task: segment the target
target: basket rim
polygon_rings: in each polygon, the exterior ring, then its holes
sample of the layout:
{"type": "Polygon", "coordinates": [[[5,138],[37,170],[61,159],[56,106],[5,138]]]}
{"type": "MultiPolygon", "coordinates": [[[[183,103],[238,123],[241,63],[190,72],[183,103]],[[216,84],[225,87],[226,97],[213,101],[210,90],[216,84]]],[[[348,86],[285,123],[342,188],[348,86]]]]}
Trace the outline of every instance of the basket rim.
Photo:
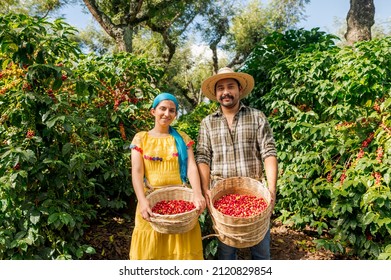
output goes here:
{"type": "MultiPolygon", "coordinates": [[[[189,194],[193,194],[193,192],[192,188],[186,186],[180,185],[174,185],[170,186],[166,186],[162,188],[154,190],[146,196],[146,198],[149,202],[151,198],[160,194],[160,193],[167,192],[181,191],[185,192],[189,194]]],[[[162,218],[169,218],[171,219],[176,218],[180,218],[189,215],[191,219],[192,219],[198,215],[197,211],[198,211],[195,207],[194,209],[182,213],[172,214],[164,214],[153,213],[155,217],[150,217],[155,219],[162,218]]],[[[184,199],[185,201],[189,201],[193,202],[192,200],[188,200],[184,199]]],[[[153,221],[156,222],[160,222],[158,221],[153,221]]],[[[152,207],[155,205],[151,205],[152,207]]]]}
{"type": "Polygon", "coordinates": [[[216,182],[211,190],[211,195],[209,196],[210,206],[210,211],[213,224],[213,228],[216,233],[219,240],[228,245],[238,248],[243,248],[250,247],[260,242],[264,237],[270,224],[270,216],[272,207],[271,200],[271,195],[269,190],[264,182],[249,177],[237,176],[222,179],[216,182]],[[241,193],[246,194],[251,193],[258,197],[262,197],[267,203],[267,207],[261,212],[256,215],[241,217],[227,215],[222,213],[214,207],[213,202],[228,193],[241,193]]]}
{"type": "MultiPolygon", "coordinates": [[[[189,211],[184,212],[176,214],[163,214],[165,215],[156,213],[153,212],[153,213],[156,218],[160,217],[159,218],[169,217],[174,218],[178,217],[179,218],[183,216],[184,216],[194,213],[192,212],[197,212],[197,209],[195,208],[189,211]]],[[[150,217],[153,218],[153,216],[150,217]]]]}
{"type": "Polygon", "coordinates": [[[261,197],[266,200],[267,204],[267,206],[265,210],[255,215],[250,216],[240,217],[232,216],[224,214],[215,208],[213,204],[215,196],[217,193],[214,195],[209,197],[211,209],[212,214],[217,213],[215,214],[220,215],[226,218],[227,218],[235,220],[247,220],[256,219],[260,217],[267,216],[270,214],[271,208],[271,201],[270,192],[266,186],[262,182],[257,180],[250,177],[240,176],[234,176],[236,177],[231,177],[222,179],[216,182],[215,186],[212,189],[216,187],[217,184],[221,185],[224,182],[236,180],[240,181],[245,180],[258,185],[270,194],[269,195],[268,197],[256,194],[257,197],[261,197]]]}
{"type": "Polygon", "coordinates": [[[167,186],[157,189],[156,189],[151,192],[146,196],[147,198],[154,195],[164,192],[178,190],[182,190],[186,192],[193,192],[193,189],[189,187],[185,186],[174,185],[172,186],[167,186]]]}

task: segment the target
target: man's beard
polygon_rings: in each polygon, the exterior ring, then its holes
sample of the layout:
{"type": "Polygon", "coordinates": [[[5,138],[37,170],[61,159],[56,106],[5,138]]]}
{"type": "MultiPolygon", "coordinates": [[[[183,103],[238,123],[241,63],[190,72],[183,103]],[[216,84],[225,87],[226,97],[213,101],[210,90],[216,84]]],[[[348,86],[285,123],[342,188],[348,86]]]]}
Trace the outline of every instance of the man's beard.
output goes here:
{"type": "Polygon", "coordinates": [[[227,95],[222,95],[220,98],[220,102],[221,106],[228,108],[231,108],[235,106],[236,105],[236,101],[235,103],[234,100],[235,100],[233,96],[229,94],[225,94],[227,95]],[[228,104],[227,104],[222,101],[226,98],[228,98],[232,100],[233,102],[232,102],[228,104]]]}

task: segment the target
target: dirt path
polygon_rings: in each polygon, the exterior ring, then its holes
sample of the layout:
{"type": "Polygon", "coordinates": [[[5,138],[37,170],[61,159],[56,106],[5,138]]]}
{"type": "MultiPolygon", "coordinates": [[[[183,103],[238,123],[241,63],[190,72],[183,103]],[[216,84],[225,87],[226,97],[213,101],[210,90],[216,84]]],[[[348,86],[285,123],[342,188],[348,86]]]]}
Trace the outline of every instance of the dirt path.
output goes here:
{"type": "MultiPolygon", "coordinates": [[[[92,225],[85,235],[86,241],[93,245],[96,250],[96,254],[86,257],[91,260],[127,260],[129,251],[131,233],[133,226],[132,220],[121,218],[115,216],[113,217],[101,217],[99,224],[92,225]]],[[[333,254],[332,252],[324,250],[317,250],[313,242],[315,234],[308,230],[306,233],[293,230],[285,226],[280,223],[274,222],[271,231],[271,255],[273,260],[323,260],[346,259],[346,257],[333,254]]],[[[249,253],[247,249],[242,249],[239,254],[239,259],[249,259],[249,253]]]]}

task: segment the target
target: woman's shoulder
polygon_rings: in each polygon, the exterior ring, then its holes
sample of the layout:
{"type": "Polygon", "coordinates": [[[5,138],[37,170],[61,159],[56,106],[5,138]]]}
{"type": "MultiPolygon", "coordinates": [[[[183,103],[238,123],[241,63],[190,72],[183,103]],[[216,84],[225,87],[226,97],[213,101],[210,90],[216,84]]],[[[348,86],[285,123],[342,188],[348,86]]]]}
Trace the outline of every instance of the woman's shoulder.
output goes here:
{"type": "Polygon", "coordinates": [[[147,135],[147,131],[142,131],[138,132],[134,135],[133,140],[134,141],[141,141],[141,139],[142,139],[147,135]]]}
{"type": "Polygon", "coordinates": [[[135,136],[136,137],[137,136],[138,137],[142,137],[146,136],[147,132],[148,131],[140,131],[136,133],[135,136]]]}
{"type": "Polygon", "coordinates": [[[179,134],[183,137],[189,137],[185,132],[178,130],[177,130],[179,134]]]}
{"type": "Polygon", "coordinates": [[[179,131],[178,132],[181,136],[186,144],[187,145],[191,144],[192,142],[193,144],[193,141],[188,134],[182,131],[177,130],[179,131]]]}

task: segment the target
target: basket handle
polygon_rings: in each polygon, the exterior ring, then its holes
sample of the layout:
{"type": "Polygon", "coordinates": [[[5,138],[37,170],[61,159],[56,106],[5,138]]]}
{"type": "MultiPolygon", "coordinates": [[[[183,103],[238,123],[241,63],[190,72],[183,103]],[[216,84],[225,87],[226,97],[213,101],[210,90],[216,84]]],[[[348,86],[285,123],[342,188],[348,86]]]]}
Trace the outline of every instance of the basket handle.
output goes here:
{"type": "MultiPolygon", "coordinates": [[[[216,183],[221,180],[227,179],[220,176],[214,175],[210,175],[210,184],[209,189],[213,188],[216,183]]],[[[266,186],[266,181],[265,176],[260,177],[256,176],[254,177],[248,177],[260,182],[266,186]]],[[[239,177],[241,177],[240,175],[239,177]]]]}
{"type": "Polygon", "coordinates": [[[217,181],[222,180],[225,178],[215,175],[210,175],[209,189],[212,189],[217,182],[217,181]]]}
{"type": "MultiPolygon", "coordinates": [[[[217,232],[216,227],[216,223],[214,217],[213,217],[211,209],[208,208],[209,214],[210,212],[210,217],[212,221],[212,226],[215,232],[217,232]]],[[[210,234],[202,237],[202,240],[207,239],[205,238],[216,237],[220,236],[220,234],[214,233],[215,234],[210,234]]],[[[209,196],[210,203],[212,203],[212,200],[209,196]]]]}
{"type": "Polygon", "coordinates": [[[204,237],[203,235],[202,240],[212,237],[217,237],[220,235],[218,234],[210,234],[205,236],[204,237]]]}

